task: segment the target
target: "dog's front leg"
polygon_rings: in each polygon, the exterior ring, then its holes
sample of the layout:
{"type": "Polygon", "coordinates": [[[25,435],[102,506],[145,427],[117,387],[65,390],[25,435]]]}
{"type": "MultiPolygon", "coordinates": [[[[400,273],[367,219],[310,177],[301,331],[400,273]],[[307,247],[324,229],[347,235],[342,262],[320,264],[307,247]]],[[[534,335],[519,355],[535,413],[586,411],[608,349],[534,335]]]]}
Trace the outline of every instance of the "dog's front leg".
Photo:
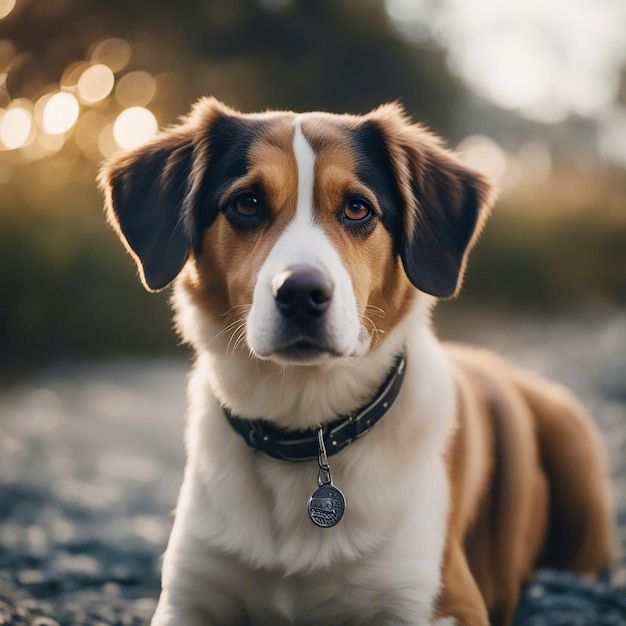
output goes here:
{"type": "Polygon", "coordinates": [[[178,601],[174,601],[168,591],[164,590],[160,596],[157,607],[151,622],[151,626],[206,626],[217,625],[218,622],[211,620],[207,614],[200,607],[179,598],[178,601]]]}
{"type": "Polygon", "coordinates": [[[463,549],[459,545],[453,544],[449,550],[444,568],[442,579],[442,586],[437,605],[435,625],[448,626],[489,626],[489,619],[487,609],[483,597],[469,568],[463,549]]]}
{"type": "Polygon", "coordinates": [[[234,597],[226,593],[214,585],[203,586],[199,581],[187,580],[181,580],[172,589],[164,588],[160,596],[156,610],[151,622],[151,626],[222,626],[226,624],[247,624],[249,620],[241,603],[234,597]]]}
{"type": "MultiPolygon", "coordinates": [[[[217,626],[247,624],[249,621],[241,596],[240,577],[227,556],[209,549],[198,539],[194,537],[188,522],[191,518],[187,515],[189,499],[181,497],[169,543],[163,558],[162,577],[162,591],[150,626],[217,626]]],[[[187,495],[183,488],[183,496],[187,495]]]]}

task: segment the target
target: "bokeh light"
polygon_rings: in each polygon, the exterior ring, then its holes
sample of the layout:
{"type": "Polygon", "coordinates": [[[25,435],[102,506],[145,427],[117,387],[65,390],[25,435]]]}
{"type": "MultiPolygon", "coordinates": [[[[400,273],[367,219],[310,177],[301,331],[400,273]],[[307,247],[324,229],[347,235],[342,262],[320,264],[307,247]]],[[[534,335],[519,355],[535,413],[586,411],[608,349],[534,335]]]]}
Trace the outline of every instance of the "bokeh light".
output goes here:
{"type": "Polygon", "coordinates": [[[91,65],[86,61],[82,60],[71,63],[65,68],[60,81],[61,86],[67,89],[72,89],[76,87],[81,76],[91,65]]]}
{"type": "Polygon", "coordinates": [[[14,9],[16,4],[16,0],[0,0],[0,19],[7,17],[14,9]]]}
{"type": "Polygon", "coordinates": [[[51,134],[61,134],[67,132],[76,122],[78,118],[80,110],[79,103],[72,94],[64,92],[58,92],[49,98],[44,107],[43,112],[43,127],[45,131],[51,134]]]}
{"type": "MultiPolygon", "coordinates": [[[[21,150],[21,156],[27,161],[35,161],[50,156],[59,152],[63,147],[65,143],[65,137],[61,134],[56,135],[44,133],[40,133],[36,136],[35,141],[26,144],[21,150]]],[[[41,182],[40,178],[37,182],[41,182]]]]}
{"type": "Polygon", "coordinates": [[[12,40],[6,39],[0,39],[0,72],[6,72],[10,67],[12,63],[17,55],[17,50],[12,40]]]}
{"type": "Polygon", "coordinates": [[[155,80],[148,72],[142,71],[132,71],[121,78],[117,84],[115,94],[118,101],[123,107],[138,106],[144,106],[150,102],[154,96],[156,88],[155,80]]]}
{"type": "Polygon", "coordinates": [[[34,120],[39,127],[43,130],[44,128],[44,111],[47,104],[54,94],[52,93],[46,93],[37,100],[34,105],[33,116],[34,120]]]}
{"type": "Polygon", "coordinates": [[[393,27],[399,32],[402,37],[415,44],[422,44],[426,42],[431,34],[430,30],[433,22],[432,17],[433,11],[429,0],[384,0],[385,9],[392,22],[393,27]]]}
{"type": "Polygon", "coordinates": [[[101,154],[105,157],[109,157],[118,152],[119,148],[114,136],[114,124],[107,124],[98,135],[98,148],[101,154]]]}
{"type": "Polygon", "coordinates": [[[157,121],[152,112],[143,107],[130,107],[119,114],[115,121],[113,128],[113,135],[116,142],[122,149],[130,149],[138,146],[151,138],[156,134],[158,127],[157,121]]]}
{"type": "Polygon", "coordinates": [[[65,139],[62,134],[56,134],[41,133],[37,138],[36,144],[40,147],[45,156],[55,153],[61,150],[65,142],[65,139]]]}
{"type": "Polygon", "coordinates": [[[553,162],[552,156],[546,142],[534,139],[523,144],[518,151],[517,159],[520,170],[520,174],[524,183],[537,183],[547,180],[552,172],[553,162]]]}
{"type": "Polygon", "coordinates": [[[74,137],[78,147],[85,156],[97,159],[102,155],[99,146],[99,137],[102,130],[107,124],[107,117],[96,110],[88,110],[80,116],[76,129],[74,137]]]}
{"type": "Polygon", "coordinates": [[[16,106],[6,111],[2,117],[0,124],[0,140],[5,147],[10,150],[16,149],[25,145],[30,137],[33,124],[33,119],[29,110],[20,106],[16,106]]]}
{"type": "Polygon", "coordinates": [[[106,65],[114,72],[119,72],[127,65],[131,57],[131,47],[129,43],[122,39],[118,38],[110,38],[99,42],[93,47],[90,57],[92,62],[106,65]]]}
{"type": "Polygon", "coordinates": [[[491,38],[476,42],[454,58],[455,68],[462,76],[471,76],[477,91],[504,109],[520,109],[534,105],[546,97],[553,84],[556,68],[547,43],[536,33],[525,33],[504,31],[499,36],[493,34],[491,38]]]}
{"type": "Polygon", "coordinates": [[[442,3],[431,0],[384,0],[384,6],[392,27],[406,40],[419,45],[431,39],[446,49],[450,68],[476,93],[501,108],[514,111],[531,120],[549,124],[564,122],[571,114],[595,118],[614,101],[618,93],[626,55],[624,28],[626,17],[626,3],[622,0],[580,0],[573,4],[568,0],[526,0],[522,2],[515,0],[473,0],[448,0],[442,3]]]}
{"type": "Polygon", "coordinates": [[[506,172],[507,166],[507,155],[497,142],[485,135],[472,135],[463,140],[459,145],[457,149],[461,154],[463,161],[483,172],[495,183],[501,183],[506,172]]]}
{"type": "Polygon", "coordinates": [[[103,64],[97,64],[86,69],[80,77],[77,84],[78,95],[82,102],[89,104],[94,104],[103,100],[110,94],[114,86],[115,79],[112,70],[107,66],[103,64]]]}

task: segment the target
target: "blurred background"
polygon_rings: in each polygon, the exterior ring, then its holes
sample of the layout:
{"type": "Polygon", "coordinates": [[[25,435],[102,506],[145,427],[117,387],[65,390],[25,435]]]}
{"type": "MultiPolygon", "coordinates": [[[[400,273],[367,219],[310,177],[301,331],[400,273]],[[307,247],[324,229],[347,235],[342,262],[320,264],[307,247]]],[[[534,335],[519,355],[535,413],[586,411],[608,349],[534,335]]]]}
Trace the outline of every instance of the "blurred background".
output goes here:
{"type": "MultiPolygon", "coordinates": [[[[498,183],[502,196],[471,259],[461,297],[439,305],[435,320],[441,336],[489,346],[573,388],[600,425],[607,447],[614,481],[620,541],[626,556],[626,0],[0,0],[0,622],[14,624],[80,624],[139,625],[152,613],[159,588],[159,557],[166,542],[183,467],[183,423],[188,355],[172,331],[167,293],[147,294],[140,285],[134,264],[105,222],[95,179],[101,161],[115,152],[135,146],[184,114],[197,97],[210,94],[245,112],[271,108],[363,113],[385,101],[400,100],[413,117],[447,139],[448,145],[498,183]]],[[[537,624],[526,617],[536,608],[542,623],[623,624],[624,612],[604,622],[594,610],[611,605],[611,591],[596,586],[594,594],[609,594],[604,604],[566,578],[561,585],[574,596],[570,604],[555,603],[535,585],[524,598],[516,626],[537,624]],[[554,616],[549,607],[570,606],[569,616],[554,616]]],[[[621,560],[613,579],[626,594],[626,560],[621,560]]]]}
{"type": "Polygon", "coordinates": [[[167,295],[144,294],[131,261],[105,223],[94,179],[103,158],[148,139],[161,126],[175,122],[198,96],[210,94],[245,112],[270,108],[362,113],[385,101],[400,100],[415,120],[423,121],[501,185],[501,200],[473,256],[461,298],[444,306],[443,318],[486,309],[498,315],[608,317],[626,305],[626,5],[625,0],[508,0],[185,0],[0,0],[0,371],[4,378],[63,359],[171,352],[178,342],[170,328],[167,295]]]}

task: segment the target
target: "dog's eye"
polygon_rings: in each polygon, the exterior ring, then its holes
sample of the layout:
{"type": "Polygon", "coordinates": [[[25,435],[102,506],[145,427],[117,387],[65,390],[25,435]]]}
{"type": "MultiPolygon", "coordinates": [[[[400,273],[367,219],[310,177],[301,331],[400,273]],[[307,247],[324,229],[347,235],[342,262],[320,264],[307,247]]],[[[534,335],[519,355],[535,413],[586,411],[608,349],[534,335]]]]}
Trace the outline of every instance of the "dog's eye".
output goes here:
{"type": "Polygon", "coordinates": [[[350,221],[364,221],[372,215],[372,210],[369,204],[360,199],[350,199],[347,203],[344,209],[344,217],[350,221]]]}
{"type": "Polygon", "coordinates": [[[254,193],[247,192],[236,195],[232,203],[234,210],[243,216],[248,217],[256,216],[260,210],[260,202],[258,197],[254,193]]]}
{"type": "Polygon", "coordinates": [[[366,201],[359,198],[353,198],[346,203],[343,211],[343,215],[345,219],[351,222],[363,222],[372,216],[373,213],[372,208],[366,201]]]}
{"type": "Polygon", "coordinates": [[[357,196],[353,196],[348,198],[339,213],[339,218],[345,227],[352,235],[360,237],[366,237],[375,229],[379,216],[369,201],[357,196]]]}
{"type": "Polygon", "coordinates": [[[231,224],[237,228],[249,229],[258,227],[267,216],[264,204],[259,195],[251,191],[246,191],[236,194],[224,209],[224,214],[231,224]]]}

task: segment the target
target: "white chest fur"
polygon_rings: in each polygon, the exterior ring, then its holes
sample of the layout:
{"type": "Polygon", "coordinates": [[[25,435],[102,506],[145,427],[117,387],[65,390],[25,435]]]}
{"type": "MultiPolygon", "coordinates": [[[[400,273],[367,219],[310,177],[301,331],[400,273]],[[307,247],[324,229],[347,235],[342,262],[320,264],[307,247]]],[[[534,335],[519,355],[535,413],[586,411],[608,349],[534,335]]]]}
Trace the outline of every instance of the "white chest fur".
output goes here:
{"type": "Polygon", "coordinates": [[[447,367],[434,338],[426,328],[413,333],[407,345],[407,377],[395,404],[375,429],[331,459],[334,483],[345,493],[347,505],[345,517],[338,526],[326,530],[315,527],[307,516],[306,503],[317,484],[317,462],[289,463],[254,454],[226,422],[215,394],[216,381],[220,393],[219,377],[210,372],[210,354],[199,359],[190,383],[191,406],[187,436],[189,460],[176,516],[175,526],[165,559],[163,583],[170,596],[177,593],[197,595],[197,601],[217,624],[236,624],[239,618],[250,624],[349,624],[357,623],[396,624],[428,623],[440,580],[440,569],[448,508],[448,485],[441,454],[453,423],[454,393],[447,367]]]}

